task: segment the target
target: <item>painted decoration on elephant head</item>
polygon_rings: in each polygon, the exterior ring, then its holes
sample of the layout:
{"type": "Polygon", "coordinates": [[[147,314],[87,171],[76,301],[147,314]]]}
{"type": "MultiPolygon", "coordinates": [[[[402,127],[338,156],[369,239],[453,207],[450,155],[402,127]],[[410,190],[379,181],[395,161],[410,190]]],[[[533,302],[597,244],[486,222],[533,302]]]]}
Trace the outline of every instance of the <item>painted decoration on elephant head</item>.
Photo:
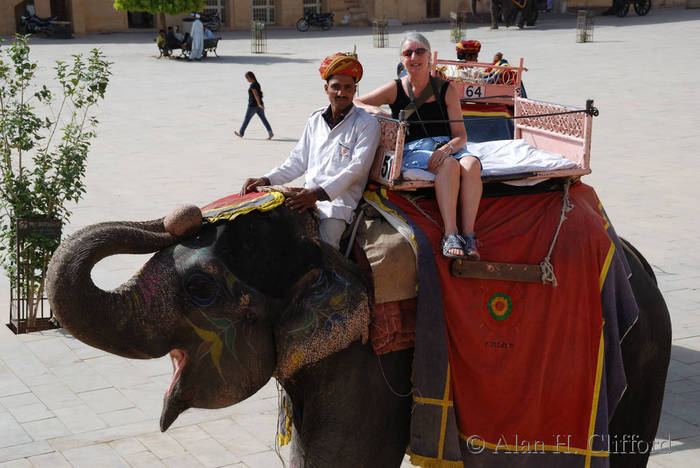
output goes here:
{"type": "Polygon", "coordinates": [[[291,375],[298,369],[309,363],[316,362],[345,347],[359,338],[366,342],[369,324],[369,306],[367,294],[360,280],[350,273],[327,267],[310,271],[298,284],[298,295],[292,306],[292,310],[286,312],[287,318],[277,332],[278,350],[285,350],[278,357],[277,375],[283,379],[291,375]]]}

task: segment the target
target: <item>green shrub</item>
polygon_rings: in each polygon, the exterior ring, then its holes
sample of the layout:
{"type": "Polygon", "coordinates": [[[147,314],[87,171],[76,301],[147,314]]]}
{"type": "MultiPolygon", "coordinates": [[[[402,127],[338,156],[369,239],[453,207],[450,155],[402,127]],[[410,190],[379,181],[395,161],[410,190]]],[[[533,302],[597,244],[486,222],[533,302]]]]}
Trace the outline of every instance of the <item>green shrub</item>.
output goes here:
{"type": "Polygon", "coordinates": [[[0,47],[0,203],[0,262],[13,283],[19,273],[24,280],[20,294],[26,300],[29,326],[33,325],[43,293],[46,267],[58,241],[40,235],[32,235],[24,239],[22,257],[23,270],[19,272],[16,255],[17,235],[14,224],[17,219],[52,219],[66,224],[70,216],[69,203],[77,203],[85,193],[84,178],[88,153],[98,123],[91,112],[99,101],[103,99],[110,77],[110,64],[98,49],[93,49],[87,58],[75,54],[70,62],[57,61],[55,67],[56,91],[34,83],[37,64],[31,61],[28,36],[17,36],[12,45],[0,47]]]}

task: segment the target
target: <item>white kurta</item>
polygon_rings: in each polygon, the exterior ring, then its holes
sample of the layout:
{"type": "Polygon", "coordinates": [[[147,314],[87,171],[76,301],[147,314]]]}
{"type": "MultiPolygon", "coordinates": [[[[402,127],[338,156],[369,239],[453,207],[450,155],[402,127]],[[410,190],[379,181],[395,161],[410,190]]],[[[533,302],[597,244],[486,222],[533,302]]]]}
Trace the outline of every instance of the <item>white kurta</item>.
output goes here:
{"type": "Polygon", "coordinates": [[[192,23],[191,34],[190,32],[192,38],[191,51],[189,58],[190,60],[197,59],[201,58],[202,56],[204,37],[203,23],[198,19],[194,19],[196,20],[192,23]]]}
{"type": "Polygon", "coordinates": [[[340,123],[331,130],[322,115],[326,107],[315,111],[308,120],[300,139],[288,158],[282,165],[265,175],[273,185],[285,184],[305,174],[305,183],[303,187],[312,189],[322,187],[331,200],[317,202],[321,219],[330,218],[342,219],[349,223],[353,220],[354,211],[363,193],[377,148],[380,141],[380,125],[376,119],[355,105],[340,123]]]}

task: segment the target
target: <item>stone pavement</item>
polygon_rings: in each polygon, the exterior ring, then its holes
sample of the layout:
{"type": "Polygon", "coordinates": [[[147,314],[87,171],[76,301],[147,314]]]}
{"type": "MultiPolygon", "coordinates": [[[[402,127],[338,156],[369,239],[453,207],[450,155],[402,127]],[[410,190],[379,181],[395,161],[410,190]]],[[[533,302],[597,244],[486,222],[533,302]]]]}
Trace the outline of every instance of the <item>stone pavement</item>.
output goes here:
{"type": "MultiPolygon", "coordinates": [[[[468,36],[483,42],[482,61],[501,51],[512,61],[525,56],[527,92],[535,99],[582,106],[586,98],[594,98],[601,115],[593,121],[592,174],[585,179],[595,187],[618,233],[635,243],[653,266],[671,313],[674,330],[673,349],[659,439],[672,439],[671,449],[652,455],[650,467],[700,466],[700,268],[698,211],[700,160],[696,155],[699,62],[700,10],[652,10],[648,17],[595,17],[594,43],[575,44],[574,15],[544,15],[536,28],[522,31],[513,28],[494,31],[469,25],[468,36]]],[[[414,28],[426,34],[441,57],[454,57],[447,24],[391,27],[390,48],[373,49],[370,28],[335,28],[329,32],[269,29],[267,55],[252,55],[246,31],[224,32],[219,49],[222,57],[197,63],[153,58],[156,50],[151,33],[96,35],[69,41],[34,40],[32,51],[42,77],[50,75],[52,61],[99,46],[114,64],[112,81],[99,116],[101,123],[87,169],[87,191],[64,234],[99,221],[120,219],[141,220],[162,217],[179,203],[204,204],[238,189],[246,177],[260,174],[284,159],[300,134],[308,114],[326,102],[317,70],[320,59],[330,52],[351,50],[355,44],[366,71],[360,89],[364,93],[391,79],[398,59],[398,44],[401,32],[414,28]],[[259,121],[253,120],[244,140],[232,136],[243,116],[247,99],[244,72],[254,70],[265,94],[266,112],[275,132],[274,141],[264,141],[266,133],[259,121]]],[[[0,466],[282,466],[273,449],[277,398],[273,381],[244,403],[221,410],[188,410],[165,435],[157,431],[162,398],[172,371],[167,358],[150,361],[127,360],[92,349],[60,331],[15,337],[4,326],[0,332],[0,466]]],[[[93,272],[95,283],[112,289],[133,274],[148,256],[119,256],[102,261],[93,272]]],[[[0,282],[0,304],[8,304],[9,294],[6,278],[0,282]]],[[[7,322],[7,309],[2,308],[0,318],[7,322]]]]}

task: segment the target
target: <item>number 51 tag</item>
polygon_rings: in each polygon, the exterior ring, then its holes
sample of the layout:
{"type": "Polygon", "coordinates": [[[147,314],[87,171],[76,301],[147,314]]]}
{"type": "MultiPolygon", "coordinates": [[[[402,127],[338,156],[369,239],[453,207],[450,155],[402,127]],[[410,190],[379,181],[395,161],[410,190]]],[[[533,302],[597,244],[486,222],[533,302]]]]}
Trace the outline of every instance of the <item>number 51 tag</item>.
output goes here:
{"type": "Polygon", "coordinates": [[[387,152],[383,154],[380,170],[380,179],[388,184],[391,180],[391,177],[394,160],[394,154],[387,152]]]}

